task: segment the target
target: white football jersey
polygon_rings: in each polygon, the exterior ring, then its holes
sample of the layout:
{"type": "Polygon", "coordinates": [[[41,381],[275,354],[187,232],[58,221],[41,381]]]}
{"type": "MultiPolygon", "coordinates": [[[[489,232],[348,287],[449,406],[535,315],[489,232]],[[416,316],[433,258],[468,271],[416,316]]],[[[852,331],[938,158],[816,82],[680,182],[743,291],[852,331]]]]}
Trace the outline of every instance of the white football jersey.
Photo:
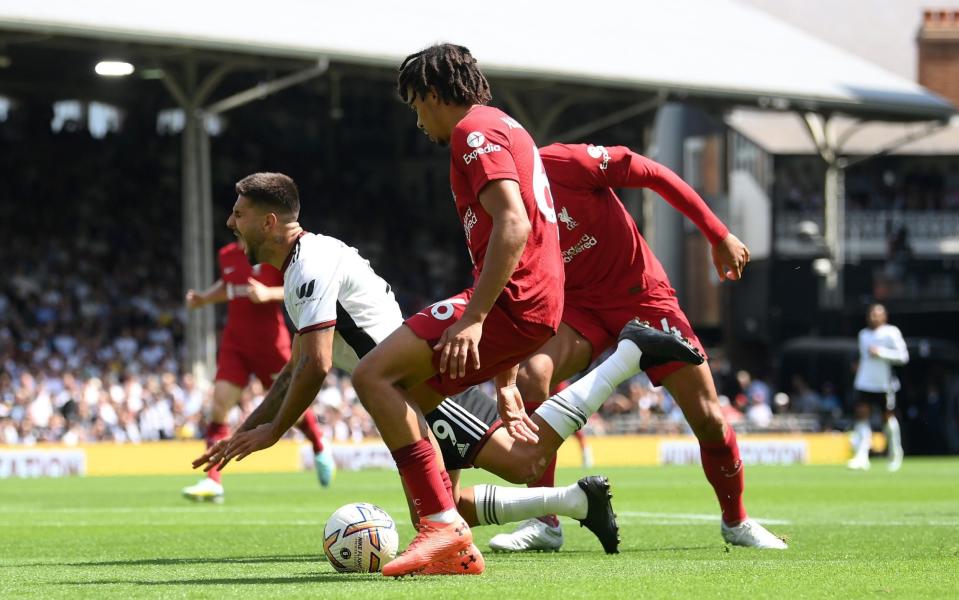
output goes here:
{"type": "Polygon", "coordinates": [[[361,358],[402,324],[402,315],[389,284],[375,273],[367,260],[361,257],[357,250],[332,237],[307,232],[297,241],[283,270],[285,306],[296,329],[299,334],[334,326],[333,366],[351,373],[361,358]]]}
{"type": "Polygon", "coordinates": [[[909,359],[908,351],[900,330],[892,325],[885,324],[875,329],[864,328],[859,333],[859,344],[860,360],[854,383],[855,389],[866,392],[879,393],[897,392],[901,384],[891,369],[893,365],[902,365],[907,363],[909,359]],[[869,347],[877,347],[879,356],[872,356],[869,351],[869,347]]]}

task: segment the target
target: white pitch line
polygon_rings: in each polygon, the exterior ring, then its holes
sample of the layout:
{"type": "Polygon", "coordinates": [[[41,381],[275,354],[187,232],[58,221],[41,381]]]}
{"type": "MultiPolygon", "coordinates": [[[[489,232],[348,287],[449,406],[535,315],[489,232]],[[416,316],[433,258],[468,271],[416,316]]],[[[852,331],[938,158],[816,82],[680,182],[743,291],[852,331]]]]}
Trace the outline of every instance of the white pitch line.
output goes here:
{"type": "MultiPolygon", "coordinates": [[[[719,522],[720,518],[717,514],[679,513],[642,512],[638,511],[617,511],[617,516],[635,517],[639,517],[643,519],[660,519],[676,521],[703,522],[719,522]]],[[[761,524],[780,525],[789,525],[793,523],[792,521],[779,519],[756,518],[755,520],[761,524]]]]}

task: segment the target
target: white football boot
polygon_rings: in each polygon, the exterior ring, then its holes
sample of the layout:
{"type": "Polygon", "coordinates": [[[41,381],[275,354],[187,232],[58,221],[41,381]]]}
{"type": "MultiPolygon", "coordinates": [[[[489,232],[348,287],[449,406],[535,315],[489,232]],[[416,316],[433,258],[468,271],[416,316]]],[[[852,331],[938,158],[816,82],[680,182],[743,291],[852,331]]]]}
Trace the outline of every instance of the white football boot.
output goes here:
{"type": "Polygon", "coordinates": [[[554,551],[558,551],[564,543],[562,527],[552,527],[535,518],[521,522],[512,533],[495,535],[489,543],[491,549],[498,552],[554,551]]]}
{"type": "Polygon", "coordinates": [[[183,488],[182,493],[185,498],[198,502],[212,502],[220,505],[224,499],[224,489],[221,484],[206,476],[199,482],[191,486],[183,488]]]}
{"type": "Polygon", "coordinates": [[[725,523],[721,524],[722,537],[728,543],[734,545],[764,549],[773,549],[784,550],[788,548],[785,542],[770,532],[753,519],[747,519],[737,526],[729,527],[725,523]]]}

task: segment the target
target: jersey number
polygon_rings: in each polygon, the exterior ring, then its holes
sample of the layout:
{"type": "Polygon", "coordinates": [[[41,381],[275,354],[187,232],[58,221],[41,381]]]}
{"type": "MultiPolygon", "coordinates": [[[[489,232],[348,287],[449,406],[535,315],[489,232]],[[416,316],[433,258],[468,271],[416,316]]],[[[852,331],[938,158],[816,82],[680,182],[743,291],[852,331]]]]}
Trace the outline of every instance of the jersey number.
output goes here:
{"type": "Polygon", "coordinates": [[[453,429],[447,421],[440,419],[432,423],[432,430],[435,436],[439,440],[444,440],[448,438],[454,444],[456,444],[456,437],[453,429]]]}
{"type": "Polygon", "coordinates": [[[533,180],[532,185],[536,202],[539,209],[549,223],[556,223],[557,220],[549,183],[544,166],[537,148],[534,145],[533,150],[534,159],[533,172],[533,180]]]}

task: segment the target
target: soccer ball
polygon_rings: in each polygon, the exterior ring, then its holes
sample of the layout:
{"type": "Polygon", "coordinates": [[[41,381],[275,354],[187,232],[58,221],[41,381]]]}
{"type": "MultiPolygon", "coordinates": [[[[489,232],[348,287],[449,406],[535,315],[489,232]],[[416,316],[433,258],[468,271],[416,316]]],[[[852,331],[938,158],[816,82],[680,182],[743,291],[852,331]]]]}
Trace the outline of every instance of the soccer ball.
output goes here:
{"type": "Polygon", "coordinates": [[[326,557],[335,570],[339,572],[355,572],[372,573],[379,572],[383,566],[396,556],[398,545],[398,536],[394,520],[383,509],[368,503],[352,503],[341,507],[332,514],[325,525],[323,546],[326,557]]]}

